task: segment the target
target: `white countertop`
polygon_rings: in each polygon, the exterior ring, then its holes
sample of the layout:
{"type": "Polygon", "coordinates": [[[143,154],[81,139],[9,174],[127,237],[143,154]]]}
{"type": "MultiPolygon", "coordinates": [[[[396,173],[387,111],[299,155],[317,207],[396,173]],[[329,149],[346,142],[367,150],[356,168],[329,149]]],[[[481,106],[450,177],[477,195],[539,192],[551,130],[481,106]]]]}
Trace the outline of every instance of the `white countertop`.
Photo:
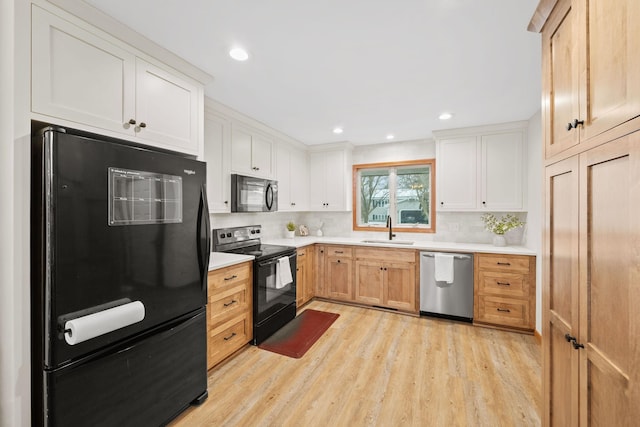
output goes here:
{"type": "Polygon", "coordinates": [[[209,265],[209,271],[237,264],[248,261],[252,261],[255,257],[251,255],[236,254],[228,253],[216,252],[212,252],[210,256],[209,265]]]}
{"type": "MultiPolygon", "coordinates": [[[[301,237],[297,236],[292,239],[288,238],[274,239],[264,239],[262,243],[296,247],[297,248],[317,243],[326,244],[338,244],[358,246],[381,247],[430,251],[491,253],[517,255],[525,255],[534,256],[537,254],[532,249],[521,246],[510,246],[498,247],[491,244],[421,241],[417,240],[410,244],[376,243],[367,243],[362,240],[379,240],[365,237],[364,238],[352,237],[323,237],[309,236],[301,237]]],[[[405,239],[399,239],[401,242],[405,239]]]]}

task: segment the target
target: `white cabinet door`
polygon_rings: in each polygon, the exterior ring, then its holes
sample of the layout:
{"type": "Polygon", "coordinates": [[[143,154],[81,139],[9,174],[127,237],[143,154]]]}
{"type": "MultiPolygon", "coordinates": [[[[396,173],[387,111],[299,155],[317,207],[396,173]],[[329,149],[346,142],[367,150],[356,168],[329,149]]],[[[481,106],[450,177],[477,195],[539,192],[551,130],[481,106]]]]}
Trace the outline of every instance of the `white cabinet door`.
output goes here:
{"type": "Polygon", "coordinates": [[[133,128],[128,122],[135,117],[135,56],[95,35],[34,5],[32,9],[32,111],[49,116],[116,132],[134,135],[133,128]]]}
{"type": "Polygon", "coordinates": [[[308,197],[308,165],[306,156],[304,152],[284,144],[280,144],[277,149],[276,170],[276,178],[278,182],[278,209],[284,211],[307,211],[309,206],[308,197]]]}
{"type": "Polygon", "coordinates": [[[346,180],[346,173],[345,154],[344,150],[330,150],[332,151],[312,152],[309,156],[309,162],[310,200],[309,204],[310,210],[337,211],[343,211],[347,209],[346,198],[346,193],[347,185],[351,185],[346,180]]]}
{"type": "Polygon", "coordinates": [[[204,123],[204,158],[207,165],[207,195],[210,212],[223,213],[230,212],[230,171],[229,167],[231,158],[230,145],[230,134],[231,126],[229,121],[206,113],[204,123]]]}
{"type": "Polygon", "coordinates": [[[291,153],[289,149],[282,144],[280,144],[277,149],[276,168],[276,178],[278,182],[278,210],[283,211],[294,211],[295,209],[291,197],[291,179],[290,175],[291,163],[291,153]]]}
{"type": "Polygon", "coordinates": [[[318,211],[326,209],[325,205],[326,201],[325,193],[326,191],[326,186],[325,177],[327,173],[325,165],[325,153],[321,152],[311,152],[309,155],[309,208],[313,211],[318,211]]]}
{"type": "Polygon", "coordinates": [[[251,152],[252,168],[255,172],[254,173],[267,178],[274,176],[273,157],[272,157],[274,149],[272,141],[259,135],[253,134],[252,137],[252,150],[251,152]]]}
{"type": "Polygon", "coordinates": [[[475,210],[477,206],[477,144],[476,137],[463,137],[459,138],[445,139],[438,141],[437,150],[437,209],[441,211],[450,210],[454,211],[475,210]]]}
{"type": "Polygon", "coordinates": [[[196,85],[169,73],[138,58],[136,58],[136,122],[135,130],[138,137],[162,144],[165,148],[198,155],[198,123],[199,93],[196,85]]]}
{"type": "Polygon", "coordinates": [[[273,155],[274,149],[272,141],[264,137],[249,129],[242,127],[234,126],[232,134],[232,172],[240,174],[270,178],[274,177],[275,169],[273,165],[273,155]]]}
{"type": "Polygon", "coordinates": [[[508,133],[482,136],[481,141],[481,193],[480,208],[495,211],[505,210],[503,211],[519,210],[523,209],[523,132],[508,133]]]}
{"type": "Polygon", "coordinates": [[[345,196],[347,183],[345,179],[345,155],[343,150],[338,150],[334,151],[329,151],[325,152],[325,174],[324,178],[325,186],[325,198],[326,204],[325,209],[332,211],[342,211],[346,209],[346,204],[345,196]]]}
{"type": "Polygon", "coordinates": [[[243,129],[233,126],[232,137],[232,161],[231,168],[233,172],[241,174],[251,174],[255,171],[252,170],[251,155],[252,149],[251,134],[243,129]]]}
{"type": "Polygon", "coordinates": [[[290,153],[290,198],[292,203],[294,203],[294,210],[299,211],[307,211],[309,208],[309,189],[308,185],[309,181],[309,167],[305,151],[293,149],[290,153]]]}

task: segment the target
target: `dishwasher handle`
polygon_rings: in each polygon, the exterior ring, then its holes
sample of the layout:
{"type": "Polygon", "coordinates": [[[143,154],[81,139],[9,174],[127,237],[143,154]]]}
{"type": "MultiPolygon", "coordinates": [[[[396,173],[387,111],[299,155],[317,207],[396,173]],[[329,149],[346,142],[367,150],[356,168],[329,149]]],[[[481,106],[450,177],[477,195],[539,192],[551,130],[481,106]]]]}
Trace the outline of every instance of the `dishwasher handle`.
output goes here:
{"type": "MultiPolygon", "coordinates": [[[[454,259],[460,259],[464,260],[472,258],[471,257],[471,255],[465,255],[455,254],[454,257],[454,259]]],[[[421,253],[421,256],[424,257],[435,257],[435,253],[421,253]]]]}

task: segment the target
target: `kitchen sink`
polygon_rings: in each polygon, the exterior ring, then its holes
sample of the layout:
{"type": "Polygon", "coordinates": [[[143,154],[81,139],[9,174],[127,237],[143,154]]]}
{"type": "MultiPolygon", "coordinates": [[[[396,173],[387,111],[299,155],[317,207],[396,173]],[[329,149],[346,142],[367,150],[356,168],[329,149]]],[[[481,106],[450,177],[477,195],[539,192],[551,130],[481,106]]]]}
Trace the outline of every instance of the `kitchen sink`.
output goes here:
{"type": "Polygon", "coordinates": [[[414,243],[413,241],[399,240],[390,240],[378,239],[375,239],[371,240],[362,240],[362,243],[368,243],[383,244],[404,245],[413,245],[414,243]]]}

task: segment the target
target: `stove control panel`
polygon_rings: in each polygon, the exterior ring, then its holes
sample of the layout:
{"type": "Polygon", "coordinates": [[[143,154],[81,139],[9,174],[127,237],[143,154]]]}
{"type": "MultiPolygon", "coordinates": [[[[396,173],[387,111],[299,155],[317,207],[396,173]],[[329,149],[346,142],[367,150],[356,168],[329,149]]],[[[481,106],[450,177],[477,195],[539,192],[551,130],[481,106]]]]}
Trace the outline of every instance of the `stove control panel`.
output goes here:
{"type": "Polygon", "coordinates": [[[251,225],[253,226],[232,227],[228,228],[214,229],[212,231],[213,240],[212,245],[213,245],[212,250],[217,251],[223,250],[227,247],[224,245],[243,243],[249,243],[249,241],[256,241],[252,243],[260,243],[261,225],[251,225]]]}

